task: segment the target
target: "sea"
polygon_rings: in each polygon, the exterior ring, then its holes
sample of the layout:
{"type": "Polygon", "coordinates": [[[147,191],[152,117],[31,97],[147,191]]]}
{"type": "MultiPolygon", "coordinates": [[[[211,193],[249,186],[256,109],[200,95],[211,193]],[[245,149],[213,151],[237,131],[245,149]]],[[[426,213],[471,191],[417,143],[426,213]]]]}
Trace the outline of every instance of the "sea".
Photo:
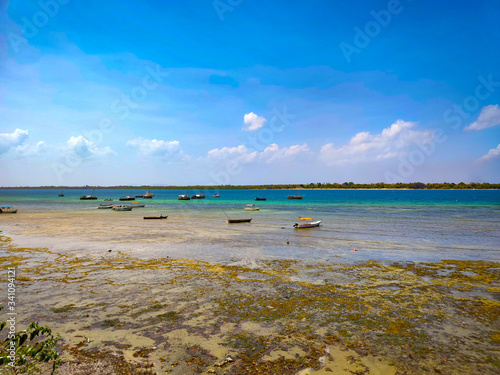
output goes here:
{"type": "MultiPolygon", "coordinates": [[[[170,218],[179,217],[186,221],[185,232],[189,234],[190,228],[202,228],[207,231],[227,232],[229,237],[235,231],[244,235],[246,242],[239,241],[239,246],[258,249],[263,258],[294,258],[318,260],[333,259],[366,259],[416,261],[438,261],[443,259],[500,261],[500,190],[351,190],[284,190],[226,189],[202,191],[207,199],[183,201],[177,199],[186,190],[162,189],[151,189],[154,199],[135,199],[147,206],[142,209],[145,215],[168,214],[170,218]],[[322,222],[320,228],[294,229],[293,225],[299,217],[309,217],[322,222]],[[253,218],[250,224],[226,224],[228,218],[253,218]],[[246,204],[255,204],[261,210],[252,212],[244,211],[246,204]],[[301,200],[288,199],[288,195],[303,195],[301,200]],[[254,197],[266,197],[266,201],[255,201],[254,197]],[[217,192],[221,197],[213,197],[217,192]]],[[[61,190],[47,189],[0,189],[0,206],[16,206],[19,210],[18,214],[25,212],[90,212],[101,215],[95,208],[106,199],[112,199],[114,204],[125,203],[118,200],[120,196],[145,194],[145,190],[104,189],[64,189],[64,197],[57,197],[61,190]],[[94,193],[99,200],[79,200],[80,196],[94,193]]],[[[212,244],[203,251],[215,251],[217,247],[212,244]]],[[[197,190],[188,190],[190,196],[201,192],[197,190]]],[[[199,252],[202,246],[198,242],[196,246],[199,252]]]]}

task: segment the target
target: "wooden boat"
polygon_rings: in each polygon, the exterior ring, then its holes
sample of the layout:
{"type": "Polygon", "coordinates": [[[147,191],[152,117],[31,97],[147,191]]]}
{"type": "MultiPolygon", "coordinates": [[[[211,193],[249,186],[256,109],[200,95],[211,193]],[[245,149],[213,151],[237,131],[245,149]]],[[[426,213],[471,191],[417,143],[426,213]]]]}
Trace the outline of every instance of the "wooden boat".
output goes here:
{"type": "Polygon", "coordinates": [[[119,201],[131,201],[135,200],[135,198],[129,195],[130,196],[123,196],[119,198],[119,201]]]}
{"type": "Polygon", "coordinates": [[[193,195],[192,194],[191,199],[205,199],[205,195],[201,193],[201,191],[200,189],[200,193],[195,195],[193,195]]]}
{"type": "Polygon", "coordinates": [[[154,194],[151,194],[149,188],[148,191],[141,197],[144,199],[152,199],[154,196],[154,194]]]}
{"type": "Polygon", "coordinates": [[[81,200],[97,200],[98,198],[98,197],[94,195],[94,194],[95,188],[92,193],[93,194],[81,196],[80,199],[81,200]]]}
{"type": "Polygon", "coordinates": [[[143,203],[139,204],[138,202],[131,202],[130,205],[132,208],[145,207],[145,204],[141,204],[143,203]]]}
{"type": "Polygon", "coordinates": [[[113,204],[101,204],[96,208],[101,209],[111,209],[113,208],[113,204]]]}
{"type": "Polygon", "coordinates": [[[251,222],[252,218],[248,218],[250,219],[228,219],[228,223],[247,223],[251,222]]]}
{"type": "Polygon", "coordinates": [[[255,197],[255,199],[253,200],[258,201],[266,201],[267,198],[265,197],[255,197]]]}
{"type": "Polygon", "coordinates": [[[58,197],[64,197],[64,194],[62,190],[60,194],[58,194],[58,197]]]}
{"type": "Polygon", "coordinates": [[[191,199],[189,195],[188,196],[187,191],[186,189],[186,194],[183,194],[178,196],[178,200],[189,200],[191,199]]]}
{"type": "Polygon", "coordinates": [[[311,218],[300,218],[299,216],[299,220],[307,220],[307,222],[303,223],[295,223],[293,227],[297,229],[306,228],[319,227],[321,222],[322,221],[308,221],[313,219],[311,218]]]}
{"type": "Polygon", "coordinates": [[[113,207],[113,210],[118,211],[131,211],[132,209],[132,207],[128,205],[117,205],[113,207]]]}
{"type": "Polygon", "coordinates": [[[159,216],[146,216],[142,218],[144,219],[167,219],[168,216],[164,216],[160,214],[159,216]]]}
{"type": "Polygon", "coordinates": [[[15,208],[10,206],[2,206],[4,207],[0,207],[0,213],[17,213],[18,209],[15,208]]]}
{"type": "Polygon", "coordinates": [[[247,211],[257,211],[261,209],[259,207],[255,207],[255,205],[253,204],[247,204],[245,208],[243,208],[247,211]]]}
{"type": "Polygon", "coordinates": [[[288,199],[303,199],[303,196],[300,195],[298,191],[297,190],[297,194],[295,195],[288,195],[288,199]]]}

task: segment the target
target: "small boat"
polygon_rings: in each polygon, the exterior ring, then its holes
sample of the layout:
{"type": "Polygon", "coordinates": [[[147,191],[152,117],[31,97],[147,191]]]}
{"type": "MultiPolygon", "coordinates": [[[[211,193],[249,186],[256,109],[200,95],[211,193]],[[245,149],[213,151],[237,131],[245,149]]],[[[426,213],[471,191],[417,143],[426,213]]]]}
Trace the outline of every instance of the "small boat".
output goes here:
{"type": "Polygon", "coordinates": [[[144,219],[167,219],[168,216],[164,216],[160,214],[159,216],[146,216],[142,218],[144,219]]]}
{"type": "Polygon", "coordinates": [[[303,196],[299,194],[298,190],[296,195],[288,195],[288,199],[303,199],[303,196]]]}
{"type": "Polygon", "coordinates": [[[154,194],[151,194],[149,188],[148,191],[141,197],[144,199],[152,199],[154,196],[154,194]]]}
{"type": "Polygon", "coordinates": [[[113,199],[112,199],[106,198],[108,199],[104,199],[104,201],[113,201],[113,199]]]}
{"type": "Polygon", "coordinates": [[[216,198],[220,197],[220,194],[219,193],[215,193],[217,194],[213,194],[212,197],[218,197],[216,198]]]}
{"type": "Polygon", "coordinates": [[[321,221],[311,221],[314,219],[310,218],[303,218],[299,217],[298,220],[301,221],[307,221],[304,223],[295,223],[293,227],[297,229],[305,228],[318,227],[320,226],[321,221]]]}
{"type": "Polygon", "coordinates": [[[101,204],[96,208],[101,209],[111,209],[113,208],[113,204],[101,204]]]}
{"type": "Polygon", "coordinates": [[[132,207],[128,205],[117,205],[112,208],[112,209],[116,211],[131,211],[132,209],[132,207]]]}
{"type": "Polygon", "coordinates": [[[258,201],[266,201],[267,198],[265,197],[255,197],[255,199],[253,200],[258,201]]]}
{"type": "Polygon", "coordinates": [[[62,190],[60,194],[58,194],[58,197],[64,197],[64,194],[62,190]]]}
{"type": "Polygon", "coordinates": [[[247,211],[257,211],[261,209],[259,207],[255,207],[255,205],[253,204],[247,204],[245,208],[243,208],[247,211]]]}
{"type": "Polygon", "coordinates": [[[228,219],[228,220],[229,225],[231,223],[247,223],[251,222],[252,218],[248,218],[250,219],[228,219]]]}
{"type": "Polygon", "coordinates": [[[189,195],[188,196],[187,191],[186,189],[186,194],[182,194],[178,196],[178,200],[189,200],[191,199],[189,195]]]}
{"type": "Polygon", "coordinates": [[[95,188],[92,193],[93,194],[81,196],[80,199],[81,200],[97,200],[98,198],[98,197],[94,195],[94,194],[95,188]]]}
{"type": "Polygon", "coordinates": [[[0,207],[0,213],[17,213],[18,209],[15,208],[10,206],[2,206],[4,207],[0,207]]]}
{"type": "Polygon", "coordinates": [[[192,194],[191,199],[205,199],[205,195],[201,193],[201,191],[200,189],[200,193],[195,195],[193,195],[192,194]]]}
{"type": "Polygon", "coordinates": [[[135,200],[135,197],[133,197],[129,195],[130,196],[123,196],[119,198],[119,201],[131,201],[135,200]]]}
{"type": "Polygon", "coordinates": [[[141,204],[143,203],[139,204],[138,202],[131,202],[130,205],[132,208],[145,207],[145,204],[141,204]]]}
{"type": "Polygon", "coordinates": [[[142,193],[141,195],[135,195],[135,198],[143,198],[143,197],[142,193]]]}

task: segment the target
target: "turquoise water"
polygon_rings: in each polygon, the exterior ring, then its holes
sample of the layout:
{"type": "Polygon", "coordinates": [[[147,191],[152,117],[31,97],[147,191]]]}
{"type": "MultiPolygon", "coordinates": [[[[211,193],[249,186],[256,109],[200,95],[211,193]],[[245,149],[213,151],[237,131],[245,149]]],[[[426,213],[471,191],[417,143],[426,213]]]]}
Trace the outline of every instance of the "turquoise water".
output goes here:
{"type": "MultiPolygon", "coordinates": [[[[280,246],[264,246],[264,252],[271,256],[287,256],[316,258],[345,254],[355,248],[364,251],[367,257],[377,259],[426,260],[449,259],[471,259],[500,260],[500,191],[494,190],[301,190],[302,200],[287,200],[288,194],[297,194],[297,190],[219,190],[221,198],[213,198],[214,191],[204,191],[207,198],[203,200],[179,201],[177,196],[186,190],[150,190],[155,195],[153,199],[136,199],[146,205],[145,213],[161,212],[191,220],[192,225],[218,225],[226,221],[226,214],[234,218],[253,217],[252,224],[238,230],[249,231],[248,245],[257,247],[274,239],[280,244],[288,242],[299,245],[293,248],[280,246]],[[322,221],[322,227],[304,230],[291,230],[298,216],[309,217],[322,221]],[[242,209],[250,202],[261,208],[259,212],[247,212],[242,209]],[[265,196],[268,201],[254,201],[255,197],[265,196]]],[[[79,196],[91,194],[93,190],[64,190],[65,197],[57,197],[60,191],[47,189],[20,190],[2,189],[0,193],[0,205],[14,205],[22,212],[46,210],[94,210],[106,198],[114,199],[113,203],[118,203],[119,196],[143,194],[144,190],[99,189],[94,192],[100,198],[95,201],[80,201],[79,196]]],[[[197,194],[192,189],[188,194],[197,194]]]]}

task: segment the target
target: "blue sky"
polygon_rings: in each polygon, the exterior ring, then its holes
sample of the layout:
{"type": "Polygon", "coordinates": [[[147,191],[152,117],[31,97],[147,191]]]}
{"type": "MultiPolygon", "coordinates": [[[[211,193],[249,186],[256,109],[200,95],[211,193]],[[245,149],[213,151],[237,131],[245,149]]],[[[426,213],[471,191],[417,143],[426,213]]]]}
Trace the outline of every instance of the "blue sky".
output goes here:
{"type": "Polygon", "coordinates": [[[31,185],[99,185],[144,184],[152,185],[353,182],[500,182],[500,27],[500,2],[484,0],[479,2],[410,0],[370,1],[314,1],[206,0],[183,2],[145,1],[90,1],[62,0],[0,1],[0,186],[31,185]]]}

